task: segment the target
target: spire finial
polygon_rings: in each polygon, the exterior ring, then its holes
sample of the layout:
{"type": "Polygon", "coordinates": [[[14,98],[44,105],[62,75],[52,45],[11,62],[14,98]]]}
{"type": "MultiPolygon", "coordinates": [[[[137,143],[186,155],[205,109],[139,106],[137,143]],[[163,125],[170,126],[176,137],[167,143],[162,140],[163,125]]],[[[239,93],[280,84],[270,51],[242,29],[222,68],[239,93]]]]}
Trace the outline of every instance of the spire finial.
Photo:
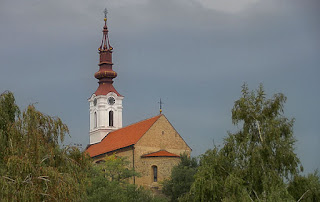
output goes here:
{"type": "Polygon", "coordinates": [[[112,52],[113,49],[111,45],[110,45],[108,33],[107,20],[107,14],[108,12],[106,8],[104,10],[104,15],[105,19],[104,17],[105,24],[103,28],[103,36],[101,46],[98,48],[99,52],[104,51],[108,51],[112,52]]]}
{"type": "Polygon", "coordinates": [[[158,102],[160,106],[160,111],[159,109],[161,115],[162,113],[162,104],[164,104],[161,99],[161,97],[159,102],[158,102]]]}
{"type": "Polygon", "coordinates": [[[107,19],[107,14],[108,12],[106,7],[104,10],[104,21],[108,20],[107,19]]]}

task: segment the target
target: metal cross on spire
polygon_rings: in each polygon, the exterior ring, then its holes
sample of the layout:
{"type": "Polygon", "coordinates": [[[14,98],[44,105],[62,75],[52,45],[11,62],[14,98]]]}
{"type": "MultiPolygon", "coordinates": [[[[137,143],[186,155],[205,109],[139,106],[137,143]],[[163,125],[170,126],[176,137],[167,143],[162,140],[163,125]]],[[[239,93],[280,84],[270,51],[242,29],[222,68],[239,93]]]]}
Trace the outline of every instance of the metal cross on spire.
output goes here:
{"type": "Polygon", "coordinates": [[[104,12],[105,18],[107,18],[107,14],[108,12],[106,8],[105,7],[104,12]]]}
{"type": "Polygon", "coordinates": [[[160,115],[162,112],[162,104],[164,104],[161,99],[161,97],[159,102],[158,102],[160,106],[160,115]]]}

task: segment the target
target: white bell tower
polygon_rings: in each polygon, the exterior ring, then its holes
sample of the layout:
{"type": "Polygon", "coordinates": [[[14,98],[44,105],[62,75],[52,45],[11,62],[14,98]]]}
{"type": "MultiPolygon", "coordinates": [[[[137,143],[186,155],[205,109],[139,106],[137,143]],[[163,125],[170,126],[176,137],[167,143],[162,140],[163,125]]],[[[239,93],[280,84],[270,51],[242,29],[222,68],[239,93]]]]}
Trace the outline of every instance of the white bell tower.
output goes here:
{"type": "Polygon", "coordinates": [[[122,101],[124,97],[119,94],[116,90],[113,85],[113,79],[117,77],[117,73],[112,69],[113,64],[112,61],[112,55],[113,49],[109,42],[106,13],[105,11],[105,19],[104,17],[105,24],[103,28],[103,36],[101,45],[98,49],[100,57],[99,70],[94,76],[99,80],[99,86],[95,93],[88,99],[90,106],[90,128],[89,132],[90,140],[90,144],[94,144],[99,142],[110,132],[114,130],[118,129],[122,127],[122,101]]]}
{"type": "Polygon", "coordinates": [[[89,100],[90,106],[90,144],[94,144],[99,142],[110,132],[114,130],[118,129],[122,127],[122,104],[123,96],[118,96],[115,92],[110,92],[106,95],[97,95],[93,94],[89,100]]]}

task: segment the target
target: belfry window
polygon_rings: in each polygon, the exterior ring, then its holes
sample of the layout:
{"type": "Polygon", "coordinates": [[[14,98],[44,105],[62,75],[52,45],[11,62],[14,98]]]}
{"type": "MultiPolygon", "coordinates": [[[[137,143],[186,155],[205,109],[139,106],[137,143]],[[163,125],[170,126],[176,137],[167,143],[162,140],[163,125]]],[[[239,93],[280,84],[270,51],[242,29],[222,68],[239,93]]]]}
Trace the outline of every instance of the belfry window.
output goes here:
{"type": "Polygon", "coordinates": [[[113,118],[113,111],[109,111],[109,126],[113,126],[114,123],[113,118]]]}
{"type": "Polygon", "coordinates": [[[153,180],[153,182],[157,182],[157,175],[158,171],[157,166],[152,166],[153,180]]]}
{"type": "Polygon", "coordinates": [[[97,114],[98,113],[94,112],[94,128],[97,128],[97,114]]]}

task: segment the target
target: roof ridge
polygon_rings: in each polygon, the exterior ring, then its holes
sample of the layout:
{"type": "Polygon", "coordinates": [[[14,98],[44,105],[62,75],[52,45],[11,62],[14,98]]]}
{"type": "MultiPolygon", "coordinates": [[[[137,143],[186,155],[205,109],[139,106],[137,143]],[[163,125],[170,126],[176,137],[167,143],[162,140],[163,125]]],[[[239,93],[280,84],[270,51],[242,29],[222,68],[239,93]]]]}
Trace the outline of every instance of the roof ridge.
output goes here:
{"type": "Polygon", "coordinates": [[[139,123],[152,119],[158,117],[156,116],[160,116],[158,118],[163,115],[161,114],[159,115],[158,115],[145,119],[131,124],[124,127],[120,128],[116,130],[114,130],[108,133],[109,134],[114,132],[119,131],[126,128],[139,123]]]}

